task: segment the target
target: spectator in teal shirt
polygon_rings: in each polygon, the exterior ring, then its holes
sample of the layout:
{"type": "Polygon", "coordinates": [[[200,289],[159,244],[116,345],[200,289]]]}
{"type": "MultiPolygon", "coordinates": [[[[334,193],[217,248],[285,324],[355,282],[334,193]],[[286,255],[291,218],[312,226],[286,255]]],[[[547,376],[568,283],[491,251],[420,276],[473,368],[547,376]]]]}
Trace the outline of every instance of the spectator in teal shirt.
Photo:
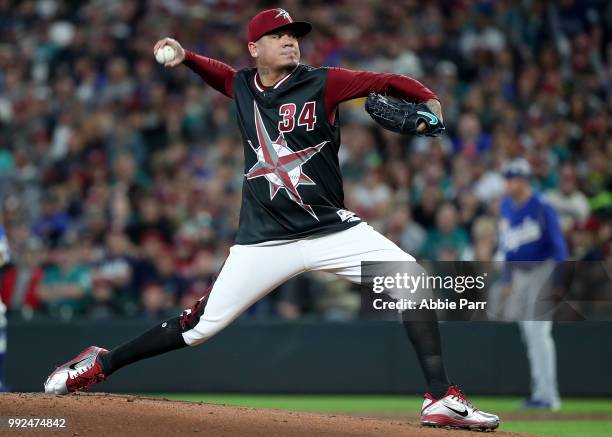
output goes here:
{"type": "Polygon", "coordinates": [[[449,203],[444,203],[438,209],[436,215],[436,227],[428,232],[423,253],[425,259],[432,260],[439,260],[441,257],[441,252],[445,250],[451,250],[459,255],[469,244],[469,240],[467,232],[457,225],[457,212],[456,207],[449,203]]]}
{"type": "Polygon", "coordinates": [[[91,294],[92,281],[90,269],[85,265],[78,262],[78,248],[63,243],[50,252],[51,264],[45,268],[42,284],[39,292],[39,296],[47,311],[52,315],[68,319],[83,312],[91,294]]]}

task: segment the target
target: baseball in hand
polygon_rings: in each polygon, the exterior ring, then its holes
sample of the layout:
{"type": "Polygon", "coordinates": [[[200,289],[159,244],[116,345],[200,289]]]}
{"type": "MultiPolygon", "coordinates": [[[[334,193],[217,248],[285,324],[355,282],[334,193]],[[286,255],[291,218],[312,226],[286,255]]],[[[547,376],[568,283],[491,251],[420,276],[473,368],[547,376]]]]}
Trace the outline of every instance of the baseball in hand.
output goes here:
{"type": "Polygon", "coordinates": [[[156,54],[155,52],[155,57],[158,63],[163,64],[170,62],[175,58],[176,54],[175,50],[171,47],[167,45],[166,45],[157,50],[156,54]]]}

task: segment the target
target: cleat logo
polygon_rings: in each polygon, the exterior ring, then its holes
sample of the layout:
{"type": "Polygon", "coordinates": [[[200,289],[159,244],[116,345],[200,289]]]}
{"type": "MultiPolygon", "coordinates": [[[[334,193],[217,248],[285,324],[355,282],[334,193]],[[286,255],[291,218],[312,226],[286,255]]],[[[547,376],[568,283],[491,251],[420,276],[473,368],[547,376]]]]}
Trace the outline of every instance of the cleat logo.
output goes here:
{"type": "Polygon", "coordinates": [[[86,360],[88,359],[86,358],[84,358],[70,365],[69,368],[73,370],[76,370],[76,366],[86,360]]]}
{"type": "Polygon", "coordinates": [[[298,205],[317,221],[319,220],[312,207],[304,202],[297,188],[302,185],[317,185],[314,181],[303,172],[302,166],[322,149],[329,141],[325,141],[298,151],[294,151],[288,147],[287,142],[281,131],[275,141],[271,139],[265,127],[257,105],[254,101],[255,126],[257,133],[259,147],[255,147],[249,139],[248,143],[257,156],[257,161],[245,175],[248,180],[260,177],[264,177],[269,183],[270,195],[272,201],[279,191],[284,188],[288,198],[298,205]]]}
{"type": "Polygon", "coordinates": [[[462,411],[457,410],[447,405],[445,405],[445,407],[454,412],[462,416],[463,417],[467,417],[468,413],[467,408],[466,408],[462,411]]]}

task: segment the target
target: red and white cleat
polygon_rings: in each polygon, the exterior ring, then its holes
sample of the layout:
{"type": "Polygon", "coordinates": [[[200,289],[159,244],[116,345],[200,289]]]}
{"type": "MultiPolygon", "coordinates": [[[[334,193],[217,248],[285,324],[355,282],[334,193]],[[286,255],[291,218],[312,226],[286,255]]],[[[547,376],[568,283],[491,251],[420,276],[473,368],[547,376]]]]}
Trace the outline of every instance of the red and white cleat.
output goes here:
{"type": "Polygon", "coordinates": [[[426,394],[421,413],[421,424],[425,426],[457,428],[466,429],[488,431],[498,428],[500,421],[498,416],[480,411],[466,399],[464,395],[459,388],[455,386],[450,386],[443,398],[436,399],[428,393],[426,394]]]}
{"type": "Polygon", "coordinates": [[[108,350],[94,346],[90,346],[78,355],[77,357],[55,369],[49,376],[44,385],[45,393],[50,394],[65,394],[74,392],[96,384],[106,379],[99,358],[102,355],[108,353],[108,350]]]}

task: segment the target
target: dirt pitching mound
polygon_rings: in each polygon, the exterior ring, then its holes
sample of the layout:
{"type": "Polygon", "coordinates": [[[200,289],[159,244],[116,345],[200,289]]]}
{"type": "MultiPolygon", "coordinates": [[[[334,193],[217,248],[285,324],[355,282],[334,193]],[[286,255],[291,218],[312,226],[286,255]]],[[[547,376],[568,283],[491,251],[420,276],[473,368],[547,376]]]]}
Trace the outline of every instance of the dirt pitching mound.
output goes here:
{"type": "MultiPolygon", "coordinates": [[[[273,437],[278,436],[393,436],[456,436],[477,435],[467,431],[424,428],[413,422],[355,417],[340,415],[304,413],[168,400],[126,395],[111,395],[102,393],[59,396],[34,393],[0,393],[0,417],[66,417],[66,428],[60,430],[51,428],[21,428],[17,431],[9,431],[5,423],[0,426],[0,435],[36,436],[40,435],[99,436],[128,435],[132,437],[145,436],[171,436],[180,435],[273,437]]],[[[518,434],[496,431],[495,437],[512,436],[518,434]]]]}

